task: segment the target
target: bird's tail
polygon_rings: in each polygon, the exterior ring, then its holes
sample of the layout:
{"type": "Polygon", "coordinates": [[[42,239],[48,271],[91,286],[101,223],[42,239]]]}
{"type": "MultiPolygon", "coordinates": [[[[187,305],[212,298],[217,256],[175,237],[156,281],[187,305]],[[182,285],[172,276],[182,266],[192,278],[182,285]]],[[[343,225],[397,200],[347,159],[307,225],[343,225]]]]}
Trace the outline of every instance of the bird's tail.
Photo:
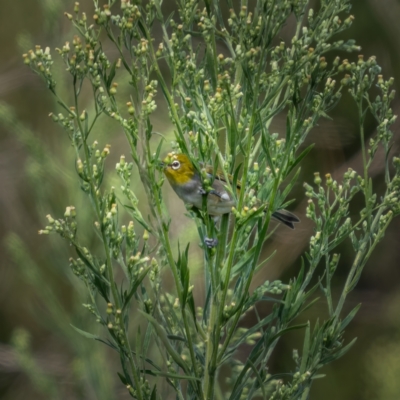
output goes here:
{"type": "Polygon", "coordinates": [[[299,223],[300,219],[295,215],[287,210],[282,209],[277,211],[273,212],[272,217],[292,229],[294,229],[294,223],[299,223]]]}

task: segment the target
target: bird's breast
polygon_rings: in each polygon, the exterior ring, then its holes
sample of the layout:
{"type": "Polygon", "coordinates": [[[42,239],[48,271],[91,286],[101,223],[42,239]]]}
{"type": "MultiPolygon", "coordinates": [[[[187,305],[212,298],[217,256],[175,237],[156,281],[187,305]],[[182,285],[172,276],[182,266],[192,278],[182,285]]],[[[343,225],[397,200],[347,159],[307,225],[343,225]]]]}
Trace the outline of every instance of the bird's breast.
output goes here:
{"type": "Polygon", "coordinates": [[[182,185],[174,185],[173,188],[178,196],[186,203],[192,204],[200,209],[202,206],[202,202],[203,196],[201,193],[201,182],[194,179],[182,185]]]}

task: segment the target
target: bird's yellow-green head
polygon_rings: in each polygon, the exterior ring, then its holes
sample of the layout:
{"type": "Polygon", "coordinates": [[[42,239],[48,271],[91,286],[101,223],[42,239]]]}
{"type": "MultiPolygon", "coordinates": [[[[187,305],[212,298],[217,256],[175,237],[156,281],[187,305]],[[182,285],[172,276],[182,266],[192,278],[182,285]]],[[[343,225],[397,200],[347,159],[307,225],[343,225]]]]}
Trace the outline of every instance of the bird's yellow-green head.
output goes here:
{"type": "Polygon", "coordinates": [[[169,153],[163,161],[163,171],[171,185],[174,186],[184,185],[193,179],[196,173],[195,167],[188,157],[184,154],[169,153]]]}

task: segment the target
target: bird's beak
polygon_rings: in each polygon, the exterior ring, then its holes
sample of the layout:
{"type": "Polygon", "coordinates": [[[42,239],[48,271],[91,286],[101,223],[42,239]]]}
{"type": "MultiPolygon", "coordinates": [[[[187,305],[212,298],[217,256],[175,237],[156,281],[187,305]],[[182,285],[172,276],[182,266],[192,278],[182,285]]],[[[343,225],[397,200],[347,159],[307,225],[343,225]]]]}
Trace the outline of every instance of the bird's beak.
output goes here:
{"type": "Polygon", "coordinates": [[[159,168],[164,169],[166,165],[163,161],[160,161],[159,164],[159,168]]]}

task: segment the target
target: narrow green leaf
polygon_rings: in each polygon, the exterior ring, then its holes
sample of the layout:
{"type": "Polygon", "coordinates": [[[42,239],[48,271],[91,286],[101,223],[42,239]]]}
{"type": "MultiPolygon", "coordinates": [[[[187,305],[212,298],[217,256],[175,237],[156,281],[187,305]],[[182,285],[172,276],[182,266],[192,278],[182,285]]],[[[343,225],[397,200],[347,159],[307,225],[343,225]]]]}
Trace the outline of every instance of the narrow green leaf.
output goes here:
{"type": "Polygon", "coordinates": [[[99,338],[98,336],[82,330],[78,328],[71,324],[70,325],[71,327],[80,334],[85,337],[89,339],[98,340],[100,340],[100,336],[99,338]]]}
{"type": "Polygon", "coordinates": [[[277,250],[274,250],[270,255],[260,262],[260,264],[255,268],[255,272],[257,272],[263,267],[274,257],[277,252],[277,250]]]}
{"type": "Polygon", "coordinates": [[[284,304],[284,302],[282,300],[268,296],[262,296],[260,299],[260,301],[274,302],[275,303],[284,304]]]}
{"type": "Polygon", "coordinates": [[[307,364],[310,347],[310,324],[308,321],[307,324],[305,332],[305,336],[303,346],[303,350],[301,358],[300,373],[300,374],[304,374],[306,371],[307,364]]]}
{"type": "Polygon", "coordinates": [[[160,154],[165,140],[164,137],[162,137],[155,153],[155,160],[159,160],[160,154]]]}
{"type": "Polygon", "coordinates": [[[167,18],[166,17],[165,24],[165,25],[167,29],[169,25],[171,20],[172,20],[175,13],[174,11],[172,12],[171,12],[167,18]]]}
{"type": "Polygon", "coordinates": [[[239,182],[239,187],[240,185],[240,181],[238,179],[239,173],[241,169],[242,165],[242,163],[240,163],[236,168],[233,175],[232,183],[232,187],[237,187],[239,182]]]}
{"type": "Polygon", "coordinates": [[[313,306],[319,299],[320,301],[320,298],[318,297],[312,300],[302,308],[300,312],[302,313],[313,306]]]}
{"type": "Polygon", "coordinates": [[[161,8],[161,4],[159,0],[155,0],[153,4],[154,4],[156,11],[156,17],[161,21],[163,21],[163,14],[161,8]]]}
{"type": "Polygon", "coordinates": [[[150,398],[150,400],[156,400],[157,398],[157,388],[156,384],[155,384],[152,391],[150,398]]]}
{"type": "Polygon", "coordinates": [[[272,336],[271,341],[273,341],[287,333],[293,330],[301,329],[307,327],[308,325],[308,323],[304,323],[304,324],[295,325],[284,329],[278,332],[274,335],[272,336]]]}
{"type": "Polygon", "coordinates": [[[143,358],[147,353],[148,355],[148,350],[150,345],[153,328],[151,324],[148,324],[145,335],[143,343],[143,358]]]}
{"type": "Polygon", "coordinates": [[[136,279],[129,291],[126,295],[123,306],[123,310],[127,307],[130,301],[130,300],[145,277],[150,270],[152,266],[149,266],[143,269],[143,270],[136,279]]]}
{"type": "Polygon", "coordinates": [[[326,374],[316,374],[318,375],[314,375],[310,378],[313,380],[320,379],[326,377],[326,374]]]}
{"type": "Polygon", "coordinates": [[[263,398],[266,399],[266,394],[263,382],[263,380],[260,375],[259,372],[254,364],[250,361],[250,366],[253,371],[253,372],[255,375],[260,388],[261,388],[263,394],[263,398]]]}
{"type": "Polygon", "coordinates": [[[254,256],[255,250],[257,248],[253,247],[242,256],[241,257],[239,262],[235,264],[233,268],[232,269],[232,275],[233,277],[240,273],[245,265],[250,262],[254,256]]]}
{"type": "Polygon", "coordinates": [[[191,315],[193,319],[194,325],[196,328],[197,331],[198,329],[196,317],[196,312],[194,300],[193,294],[194,293],[190,292],[187,298],[187,304],[189,308],[190,312],[191,315]]]}
{"type": "Polygon", "coordinates": [[[274,314],[269,314],[269,315],[250,328],[233,344],[229,347],[223,357],[219,354],[218,356],[219,360],[221,358],[220,364],[222,364],[228,359],[230,355],[236,351],[240,345],[244,343],[248,337],[258,331],[262,328],[270,323],[274,320],[275,316],[274,314]]]}
{"type": "Polygon", "coordinates": [[[361,303],[360,303],[344,318],[340,325],[340,329],[342,332],[353,319],[361,306],[361,303]]]}
{"type": "Polygon", "coordinates": [[[143,218],[138,214],[136,209],[133,207],[129,205],[125,204],[123,204],[123,207],[127,209],[128,213],[141,225],[149,232],[153,232],[151,228],[143,218]]]}
{"type": "Polygon", "coordinates": [[[325,365],[326,364],[340,358],[341,357],[349,351],[352,346],[353,346],[357,339],[358,338],[354,338],[352,341],[340,350],[330,357],[327,357],[324,361],[325,365]]]}
{"type": "Polygon", "coordinates": [[[106,85],[108,90],[110,89],[112,82],[115,76],[117,61],[119,60],[115,60],[110,69],[109,75],[108,76],[106,80],[106,85]]]}
{"type": "Polygon", "coordinates": [[[144,354],[142,352],[142,346],[141,335],[141,331],[140,324],[137,329],[136,342],[136,354],[140,357],[137,357],[137,361],[140,362],[140,358],[143,358],[144,356],[144,354]]]}
{"type": "Polygon", "coordinates": [[[290,143],[291,133],[291,132],[290,113],[288,113],[286,120],[286,136],[285,140],[288,145],[290,143]]]}
{"type": "Polygon", "coordinates": [[[302,152],[288,168],[287,173],[288,174],[305,158],[314,146],[314,144],[312,144],[309,146],[304,150],[302,152]]]}
{"type": "Polygon", "coordinates": [[[308,400],[309,398],[310,387],[309,384],[304,385],[303,383],[304,386],[302,387],[304,387],[301,399],[299,400],[308,400]]]}
{"type": "Polygon", "coordinates": [[[125,386],[129,384],[128,383],[124,376],[125,375],[120,374],[122,373],[117,372],[118,375],[121,381],[125,386]]]}
{"type": "Polygon", "coordinates": [[[182,341],[183,342],[187,343],[186,339],[183,337],[175,335],[167,335],[168,338],[172,340],[182,341]]]}
{"type": "Polygon", "coordinates": [[[176,379],[180,379],[197,381],[201,381],[200,379],[193,376],[178,374],[171,373],[167,372],[146,369],[146,370],[142,371],[145,372],[147,374],[154,376],[159,376],[171,378],[176,379]]]}
{"type": "Polygon", "coordinates": [[[179,242],[178,247],[179,254],[178,259],[176,264],[179,271],[180,278],[182,285],[182,297],[180,300],[182,309],[185,308],[188,295],[190,279],[190,272],[188,266],[188,255],[190,243],[188,243],[184,252],[180,252],[179,242]]]}
{"type": "Polygon", "coordinates": [[[205,56],[207,64],[207,69],[211,72],[210,75],[212,86],[214,90],[216,89],[217,85],[217,78],[215,74],[215,69],[216,71],[214,56],[212,47],[209,45],[207,45],[206,52],[205,56]]]}
{"type": "Polygon", "coordinates": [[[104,344],[117,351],[117,352],[119,351],[118,347],[109,340],[105,340],[98,338],[96,340],[104,344]]]}
{"type": "Polygon", "coordinates": [[[263,133],[262,135],[261,142],[267,161],[269,167],[274,177],[276,177],[275,167],[269,150],[269,143],[268,145],[267,140],[264,135],[263,133]]]}
{"type": "Polygon", "coordinates": [[[280,197],[280,199],[284,200],[290,193],[292,190],[295,184],[297,183],[298,179],[301,170],[299,167],[298,169],[290,181],[290,182],[285,188],[280,197]]]}
{"type": "Polygon", "coordinates": [[[157,334],[160,339],[164,344],[166,349],[171,356],[178,365],[187,373],[189,372],[189,368],[181,357],[172,346],[168,338],[168,336],[165,330],[153,317],[146,313],[141,310],[138,310],[153,326],[157,334]]]}
{"type": "Polygon", "coordinates": [[[132,386],[133,386],[133,383],[130,376],[128,371],[127,360],[125,353],[121,352],[120,353],[120,358],[121,364],[124,374],[124,378],[127,383],[128,384],[132,386]]]}

